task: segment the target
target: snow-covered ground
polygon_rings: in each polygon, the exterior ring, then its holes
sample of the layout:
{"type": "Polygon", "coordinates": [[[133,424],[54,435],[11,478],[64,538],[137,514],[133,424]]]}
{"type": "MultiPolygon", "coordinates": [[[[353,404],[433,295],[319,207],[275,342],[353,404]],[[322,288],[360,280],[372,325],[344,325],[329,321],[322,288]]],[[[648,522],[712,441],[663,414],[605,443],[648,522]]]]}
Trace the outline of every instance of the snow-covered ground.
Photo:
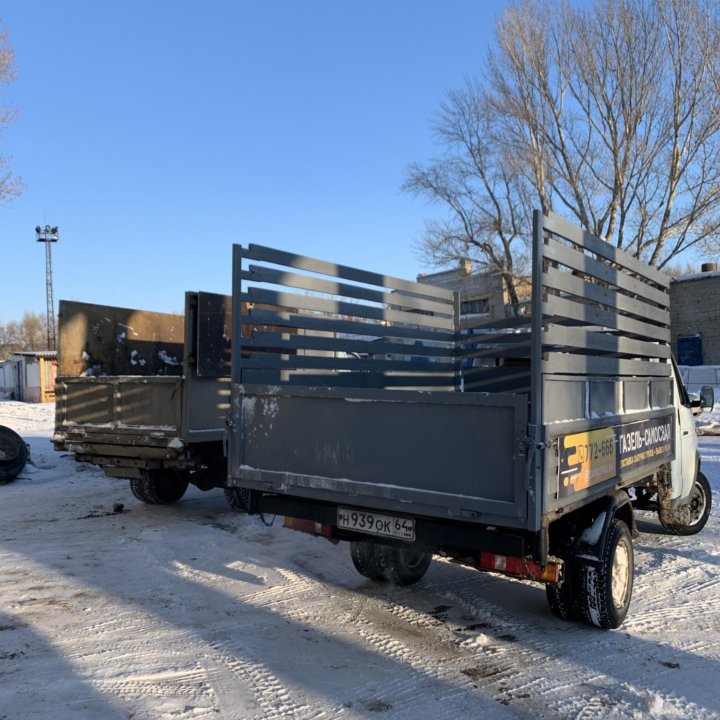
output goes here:
{"type": "MultiPolygon", "coordinates": [[[[568,718],[698,719],[720,717],[720,530],[716,508],[704,533],[686,539],[665,534],[652,515],[643,516],[636,546],[636,586],[629,618],[618,631],[605,632],[579,624],[562,623],[549,614],[542,586],[509,580],[436,560],[421,584],[405,589],[377,585],[354,572],[346,545],[336,545],[229,511],[221,492],[193,490],[175,507],[148,506],[133,499],[126,484],[51,449],[54,406],[0,402],[0,423],[12,427],[32,445],[32,462],[13,484],[0,487],[0,720],[266,718],[270,719],[353,718],[443,719],[568,718]],[[125,503],[122,513],[113,513],[115,503],[125,503]]],[[[720,498],[720,437],[702,437],[703,468],[720,498]]]]}

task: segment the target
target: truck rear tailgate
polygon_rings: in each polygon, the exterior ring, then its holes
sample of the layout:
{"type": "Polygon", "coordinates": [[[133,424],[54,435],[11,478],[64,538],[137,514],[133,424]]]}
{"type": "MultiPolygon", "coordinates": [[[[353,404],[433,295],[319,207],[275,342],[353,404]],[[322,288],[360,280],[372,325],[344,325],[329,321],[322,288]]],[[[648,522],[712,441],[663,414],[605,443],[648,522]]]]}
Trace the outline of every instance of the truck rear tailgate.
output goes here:
{"type": "Polygon", "coordinates": [[[507,393],[485,394],[403,391],[388,393],[384,391],[255,385],[235,385],[235,418],[240,417],[240,426],[233,429],[241,452],[234,455],[231,476],[246,487],[328,502],[421,515],[519,527],[526,527],[527,499],[527,457],[523,444],[527,427],[527,396],[507,393]]]}
{"type": "Polygon", "coordinates": [[[147,446],[147,455],[157,457],[176,456],[178,448],[171,445],[179,435],[181,426],[182,381],[180,377],[147,377],[122,376],[106,378],[60,378],[56,387],[56,423],[54,440],[57,447],[81,453],[127,454],[129,448],[147,446]]]}

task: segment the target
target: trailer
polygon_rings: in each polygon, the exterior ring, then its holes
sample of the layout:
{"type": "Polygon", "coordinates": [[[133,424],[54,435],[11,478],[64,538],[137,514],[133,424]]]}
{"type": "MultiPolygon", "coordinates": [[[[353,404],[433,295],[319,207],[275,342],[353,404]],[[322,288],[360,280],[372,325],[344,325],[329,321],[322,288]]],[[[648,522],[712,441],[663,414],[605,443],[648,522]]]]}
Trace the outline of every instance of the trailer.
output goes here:
{"type": "MultiPolygon", "coordinates": [[[[527,315],[492,321],[461,316],[458,296],[446,290],[254,245],[234,246],[232,371],[228,485],[250,491],[250,511],[284,515],[287,527],[350,543],[351,559],[362,576],[409,585],[423,578],[434,553],[474,567],[544,582],[551,611],[562,619],[582,619],[601,628],[618,628],[629,610],[633,583],[634,506],[657,510],[664,527],[681,535],[700,531],[707,520],[711,505],[710,487],[700,471],[692,407],[670,354],[668,277],[554,214],[533,217],[532,302],[527,315]]],[[[703,390],[703,407],[712,406],[712,390],[703,390]]]]}
{"type": "MultiPolygon", "coordinates": [[[[229,410],[231,322],[229,297],[208,292],[186,292],[184,316],[61,300],[59,308],[59,375],[56,382],[56,420],[53,441],[56,450],[73,453],[76,460],[99,465],[109,477],[127,479],[134,495],[143,502],[154,504],[172,504],[182,497],[190,483],[203,490],[226,486],[225,422],[229,410]]],[[[230,489],[228,499],[234,507],[242,496],[230,489]]]]}

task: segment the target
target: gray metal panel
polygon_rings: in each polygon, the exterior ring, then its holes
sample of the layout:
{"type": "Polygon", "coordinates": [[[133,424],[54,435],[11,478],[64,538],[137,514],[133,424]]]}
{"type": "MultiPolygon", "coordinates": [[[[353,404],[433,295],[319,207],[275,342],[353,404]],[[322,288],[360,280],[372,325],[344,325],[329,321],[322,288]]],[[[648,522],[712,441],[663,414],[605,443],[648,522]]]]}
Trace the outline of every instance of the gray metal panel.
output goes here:
{"type": "Polygon", "coordinates": [[[543,275],[543,283],[546,288],[551,288],[603,306],[607,310],[613,310],[625,313],[644,320],[649,320],[654,323],[668,325],[670,321],[670,315],[668,311],[655,305],[644,302],[636,297],[632,297],[607,286],[602,286],[594,282],[588,282],[578,277],[569,271],[563,272],[549,266],[543,275]]]}
{"type": "Polygon", "coordinates": [[[390,307],[407,310],[411,309],[443,314],[450,317],[454,307],[446,302],[440,302],[414,297],[406,293],[388,292],[346,283],[340,283],[315,277],[307,276],[254,265],[250,265],[248,271],[242,273],[242,279],[255,283],[266,283],[351,298],[386,304],[390,307]]]}
{"type": "Polygon", "coordinates": [[[463,375],[463,388],[465,392],[478,392],[483,393],[506,392],[524,393],[528,395],[531,390],[531,374],[528,367],[515,367],[509,366],[474,370],[463,375]]]}
{"type": "Polygon", "coordinates": [[[484,329],[508,329],[526,327],[531,326],[531,319],[526,316],[511,318],[503,318],[497,319],[481,318],[469,316],[460,318],[459,329],[463,330],[484,329]]]}
{"type": "Polygon", "coordinates": [[[234,355],[235,383],[257,373],[273,373],[279,383],[299,383],[346,386],[357,383],[359,387],[397,387],[410,386],[419,388],[456,387],[458,365],[455,346],[456,300],[453,292],[267,248],[252,246],[235,250],[233,290],[236,309],[234,336],[241,338],[242,349],[234,355]],[[248,264],[248,259],[288,266],[293,271],[248,264]],[[311,291],[312,295],[286,292],[285,288],[311,291]],[[302,272],[332,275],[331,279],[308,276],[302,272]],[[335,276],[351,282],[336,282],[335,276]]]}
{"type": "Polygon", "coordinates": [[[262,261],[331,276],[375,286],[389,288],[408,293],[414,296],[433,298],[452,303],[453,292],[431,285],[409,281],[377,273],[362,270],[278,250],[255,244],[250,244],[243,252],[243,256],[251,260],[262,261]]]}
{"type": "Polygon", "coordinates": [[[573,301],[555,296],[549,296],[542,305],[542,312],[550,321],[562,319],[569,324],[605,327],[642,338],[657,340],[668,343],[670,339],[670,332],[668,327],[653,325],[611,312],[601,310],[594,306],[573,301]]]}
{"type": "Polygon", "coordinates": [[[542,365],[544,373],[621,376],[622,375],[635,376],[653,376],[666,377],[671,374],[671,368],[667,363],[583,355],[572,355],[565,353],[552,353],[544,353],[542,365]]]}
{"type": "Polygon", "coordinates": [[[295,386],[349,388],[385,389],[451,391],[455,390],[455,374],[420,375],[416,373],[386,372],[334,372],[330,371],[323,373],[308,371],[253,369],[244,368],[243,377],[247,384],[257,384],[274,385],[285,384],[295,386]]]}
{"type": "Polygon", "coordinates": [[[230,377],[231,356],[230,358],[232,332],[231,297],[214,293],[200,292],[197,295],[197,332],[196,355],[196,371],[198,376],[211,378],[230,377]]]}
{"type": "Polygon", "coordinates": [[[407,312],[333,299],[329,299],[291,293],[273,291],[255,287],[250,287],[242,299],[248,302],[287,307],[291,307],[308,311],[320,312],[357,318],[364,318],[383,321],[389,323],[399,323],[418,326],[453,330],[453,319],[446,316],[429,316],[424,314],[407,312]]]}
{"type": "Polygon", "coordinates": [[[230,409],[230,378],[201,378],[192,374],[186,378],[185,399],[186,403],[185,422],[183,429],[183,437],[188,443],[198,442],[219,441],[223,440],[226,429],[226,422],[230,409]]]}
{"type": "Polygon", "coordinates": [[[615,380],[599,380],[590,380],[588,384],[588,413],[589,417],[594,418],[619,415],[623,414],[622,399],[622,383],[615,380]]]}
{"type": "Polygon", "coordinates": [[[651,383],[650,399],[652,408],[660,408],[668,406],[673,403],[673,387],[671,379],[654,379],[651,383]]]}
{"type": "Polygon", "coordinates": [[[504,394],[489,396],[471,394],[346,391],[234,386],[235,402],[239,404],[244,441],[242,457],[233,457],[232,483],[319,499],[371,506],[380,499],[385,510],[489,522],[503,521],[506,525],[524,527],[526,495],[525,455],[518,441],[526,428],[526,397],[504,394]],[[292,443],[278,442],[278,438],[292,438],[292,443]]]}
{"type": "Polygon", "coordinates": [[[604,258],[614,265],[619,266],[658,285],[662,288],[669,289],[670,281],[669,276],[635,257],[575,225],[555,213],[549,213],[544,219],[543,223],[545,230],[561,236],[584,249],[604,258]]]}
{"type": "Polygon", "coordinates": [[[144,433],[154,427],[179,433],[181,426],[182,394],[182,379],[174,377],[149,377],[120,376],[104,378],[64,378],[62,382],[63,388],[63,400],[56,418],[59,425],[70,427],[103,426],[131,434],[134,428],[142,428],[144,433]]]}
{"type": "Polygon", "coordinates": [[[595,259],[578,251],[577,249],[562,245],[556,240],[550,237],[545,239],[543,254],[544,258],[552,263],[559,263],[585,275],[589,275],[629,293],[638,295],[665,308],[669,308],[669,296],[668,292],[647,284],[631,275],[625,274],[618,268],[595,259]]]}
{"type": "Polygon", "coordinates": [[[258,331],[244,342],[245,347],[250,348],[256,347],[277,348],[285,351],[301,349],[351,353],[350,352],[372,354],[377,356],[389,354],[409,355],[440,358],[455,358],[454,348],[446,344],[441,346],[419,345],[391,342],[385,342],[383,338],[376,338],[364,340],[339,338],[306,334],[300,335],[290,335],[282,333],[273,333],[258,331]]]}
{"type": "Polygon", "coordinates": [[[667,345],[656,342],[650,342],[626,337],[616,333],[605,332],[572,326],[564,326],[549,324],[543,338],[545,344],[549,346],[566,346],[589,352],[594,350],[621,355],[628,355],[646,358],[659,358],[666,359],[670,357],[671,351],[667,345]]]}
{"type": "Polygon", "coordinates": [[[257,325],[267,324],[277,326],[281,328],[302,329],[319,332],[329,332],[341,334],[350,334],[374,338],[381,337],[406,338],[416,340],[426,340],[433,343],[445,343],[450,347],[454,347],[454,337],[449,335],[446,330],[441,331],[425,328],[393,325],[392,327],[366,322],[322,316],[294,315],[286,311],[273,311],[251,306],[246,313],[246,323],[257,325]]]}
{"type": "Polygon", "coordinates": [[[586,382],[579,380],[560,379],[549,376],[544,379],[544,390],[543,423],[548,424],[563,421],[582,419],[586,418],[586,382]]]}
{"type": "Polygon", "coordinates": [[[649,409],[649,397],[650,383],[644,379],[642,380],[625,380],[623,389],[624,405],[624,410],[626,413],[646,410],[649,409]]]}

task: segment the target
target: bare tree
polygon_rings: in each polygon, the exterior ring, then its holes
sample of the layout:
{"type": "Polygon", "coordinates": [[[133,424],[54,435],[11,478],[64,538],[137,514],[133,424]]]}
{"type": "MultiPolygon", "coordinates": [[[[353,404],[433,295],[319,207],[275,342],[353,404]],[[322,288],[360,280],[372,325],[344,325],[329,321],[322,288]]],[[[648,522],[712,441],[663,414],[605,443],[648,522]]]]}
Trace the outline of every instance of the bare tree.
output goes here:
{"type": "MultiPolygon", "coordinates": [[[[6,205],[22,191],[22,181],[10,171],[8,157],[0,153],[0,204],[6,205]]],[[[0,33],[0,85],[8,85],[16,78],[13,49],[7,38],[7,32],[3,29],[0,33]]],[[[0,132],[15,119],[16,113],[11,107],[3,104],[0,107],[0,132]]]]}
{"type": "Polygon", "coordinates": [[[25,312],[21,321],[11,321],[6,324],[0,323],[0,360],[5,360],[14,352],[43,350],[47,348],[47,328],[45,316],[37,313],[25,312]]]}
{"type": "Polygon", "coordinates": [[[699,244],[716,250],[720,244],[720,26],[719,4],[702,0],[598,0],[584,5],[556,0],[524,0],[510,6],[497,23],[497,49],[489,52],[484,77],[449,95],[435,125],[448,154],[424,167],[411,166],[405,188],[447,206],[449,220],[431,222],[421,245],[427,259],[437,265],[442,259],[441,246],[450,260],[465,243],[478,249],[490,265],[506,271],[513,266],[496,262],[486,248],[506,244],[499,230],[492,241],[486,232],[480,245],[477,218],[493,212],[499,228],[517,228],[519,237],[512,239],[511,254],[527,240],[530,204],[568,216],[593,233],[661,268],[686,250],[699,244]],[[458,119],[475,131],[459,136],[458,119]],[[475,120],[466,119],[465,113],[475,113],[475,120]]]}
{"type": "Polygon", "coordinates": [[[463,90],[449,93],[435,124],[435,130],[448,153],[425,166],[413,164],[409,169],[403,189],[442,204],[451,211],[444,220],[428,220],[419,251],[436,266],[447,265],[462,258],[469,258],[485,270],[501,273],[512,307],[517,311],[519,304],[517,285],[519,276],[527,271],[527,240],[529,236],[530,201],[529,186],[523,182],[514,159],[492,141],[494,117],[488,110],[485,93],[477,83],[468,80],[463,90]]]}

